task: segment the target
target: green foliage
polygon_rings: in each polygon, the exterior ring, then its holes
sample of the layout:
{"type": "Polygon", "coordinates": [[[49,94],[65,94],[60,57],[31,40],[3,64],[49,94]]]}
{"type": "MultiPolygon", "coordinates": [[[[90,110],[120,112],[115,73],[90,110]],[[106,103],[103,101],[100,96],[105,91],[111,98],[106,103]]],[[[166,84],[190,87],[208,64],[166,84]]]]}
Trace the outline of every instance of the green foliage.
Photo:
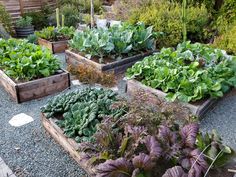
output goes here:
{"type": "Polygon", "coordinates": [[[160,89],[167,94],[166,98],[171,101],[173,101],[177,99],[184,102],[196,101],[211,96],[209,97],[215,98],[220,97],[232,87],[236,87],[236,57],[229,56],[219,49],[213,49],[199,43],[191,44],[188,42],[186,43],[179,44],[176,50],[169,48],[164,48],[158,53],[152,56],[146,58],[142,61],[137,63],[127,71],[127,76],[129,79],[134,78],[142,82],[143,84],[151,87],[160,89]]]}
{"type": "Polygon", "coordinates": [[[114,26],[108,29],[104,29],[100,28],[98,29],[94,28],[92,29],[88,29],[82,32],[77,32],[74,37],[70,42],[70,47],[77,51],[85,54],[87,58],[95,57],[99,57],[101,64],[103,61],[103,57],[107,57],[119,60],[124,56],[131,55],[150,50],[153,50],[154,46],[154,41],[156,34],[152,32],[152,27],[146,28],[144,24],[140,24],[134,25],[123,24],[122,26],[114,26]]]}
{"type": "Polygon", "coordinates": [[[117,94],[110,90],[106,90],[101,88],[86,88],[81,90],[80,90],[61,95],[53,99],[45,106],[41,109],[45,114],[48,118],[52,118],[57,115],[63,115],[63,119],[58,121],[58,125],[64,129],[64,133],[69,137],[74,138],[77,142],[88,141],[92,141],[92,136],[96,131],[96,125],[102,121],[102,117],[111,115],[115,117],[124,114],[124,109],[114,109],[110,107],[117,99],[117,94]]]}
{"type": "Polygon", "coordinates": [[[32,34],[28,36],[27,39],[29,43],[36,44],[38,43],[38,37],[34,34],[32,34]]]}
{"type": "MultiPolygon", "coordinates": [[[[59,6],[62,7],[69,4],[69,5],[73,6],[79,10],[80,12],[85,13],[90,13],[90,0],[59,0],[59,6]]],[[[94,9],[95,13],[100,13],[102,8],[102,0],[94,0],[94,9]]]]}
{"type": "MultiPolygon", "coordinates": [[[[161,31],[164,33],[164,37],[156,41],[159,46],[171,46],[175,47],[178,43],[182,42],[182,22],[181,13],[182,9],[180,4],[176,3],[172,3],[165,1],[160,1],[152,4],[148,6],[144,6],[134,10],[131,14],[128,20],[132,23],[136,23],[138,21],[144,22],[145,24],[152,25],[155,31],[161,31]]],[[[186,19],[188,39],[193,41],[197,41],[202,42],[204,41],[209,37],[205,36],[204,32],[208,23],[209,16],[207,10],[204,6],[188,6],[186,13],[187,14],[186,19]]]]}
{"type": "Polygon", "coordinates": [[[70,4],[65,4],[67,5],[63,5],[60,9],[61,13],[65,16],[65,26],[72,26],[76,27],[77,23],[78,23],[80,18],[79,17],[79,10],[74,6],[70,4]]]}
{"type": "Polygon", "coordinates": [[[228,30],[218,37],[216,38],[213,44],[214,47],[220,48],[225,50],[230,54],[236,55],[236,23],[232,28],[228,30]]]}
{"type": "Polygon", "coordinates": [[[71,39],[73,37],[75,30],[75,28],[73,27],[62,27],[56,28],[52,26],[45,28],[40,31],[36,32],[35,31],[35,35],[39,38],[42,38],[50,41],[54,41],[67,40],[71,39]]]}
{"type": "Polygon", "coordinates": [[[22,17],[16,21],[16,27],[22,27],[20,28],[28,27],[32,26],[32,18],[28,16],[24,17],[22,17]]]}
{"type": "Polygon", "coordinates": [[[44,50],[39,46],[30,43],[29,44],[27,40],[22,40],[12,39],[6,40],[0,39],[0,68],[10,77],[16,80],[24,81],[26,80],[27,81],[43,77],[47,77],[54,74],[59,69],[59,65],[58,61],[48,50],[44,50]]]}
{"type": "Polygon", "coordinates": [[[23,16],[24,17],[26,17],[27,16],[32,18],[32,24],[35,28],[36,30],[40,30],[45,27],[49,25],[50,21],[49,23],[49,18],[53,11],[50,7],[51,6],[49,6],[45,4],[44,6],[43,4],[41,11],[37,11],[25,13],[23,16]]]}
{"type": "Polygon", "coordinates": [[[4,24],[3,25],[3,26],[8,33],[12,33],[12,29],[11,24],[12,26],[12,20],[10,15],[6,10],[4,6],[3,7],[2,3],[0,3],[0,23],[4,24]]]}

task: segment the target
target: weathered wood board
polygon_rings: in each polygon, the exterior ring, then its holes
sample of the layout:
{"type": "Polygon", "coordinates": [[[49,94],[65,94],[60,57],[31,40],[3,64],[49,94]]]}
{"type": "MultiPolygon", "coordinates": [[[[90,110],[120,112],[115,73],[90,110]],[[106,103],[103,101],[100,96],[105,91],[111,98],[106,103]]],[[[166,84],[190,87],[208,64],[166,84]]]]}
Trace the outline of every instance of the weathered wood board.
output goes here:
{"type": "Polygon", "coordinates": [[[22,83],[16,83],[10,78],[1,70],[0,71],[0,83],[4,88],[12,97],[17,103],[21,103],[27,101],[44,97],[54,93],[59,92],[64,90],[70,86],[70,76],[68,72],[63,70],[59,70],[62,71],[52,76],[47,77],[22,83]]]}
{"type": "Polygon", "coordinates": [[[52,51],[53,54],[58,53],[60,53],[65,52],[65,51],[68,47],[68,42],[67,40],[63,41],[51,42],[41,38],[38,39],[38,44],[41,46],[43,46],[47,48],[52,51]]]}
{"type": "Polygon", "coordinates": [[[79,165],[82,169],[83,168],[90,177],[94,177],[96,173],[96,171],[94,167],[90,165],[88,161],[86,161],[83,157],[83,153],[78,151],[78,143],[74,140],[65,136],[62,129],[56,125],[56,119],[47,119],[43,113],[42,112],[41,120],[42,118],[42,123],[44,127],[47,131],[70,155],[79,165]]]}
{"type": "MultiPolygon", "coordinates": [[[[153,102],[153,96],[151,95],[155,95],[157,99],[159,99],[163,101],[167,101],[165,99],[166,93],[165,93],[160,90],[151,88],[151,87],[146,86],[139,82],[135,80],[127,80],[127,86],[126,91],[129,96],[134,97],[137,93],[141,91],[150,96],[150,98],[151,99],[147,100],[150,104],[153,102]]],[[[217,99],[207,99],[199,101],[192,103],[188,103],[178,102],[179,104],[185,108],[188,108],[192,114],[200,118],[202,118],[204,114],[208,111],[214,106],[217,101],[217,99]]]]}
{"type": "Polygon", "coordinates": [[[125,72],[127,68],[131,67],[132,65],[138,61],[142,60],[145,57],[152,54],[154,52],[149,52],[137,55],[131,57],[125,58],[121,60],[112,62],[107,64],[100,64],[94,61],[80,55],[70,50],[66,50],[66,59],[67,65],[69,65],[75,68],[79,66],[81,63],[85,65],[87,65],[94,68],[100,72],[111,72],[115,74],[120,74],[125,72]]]}

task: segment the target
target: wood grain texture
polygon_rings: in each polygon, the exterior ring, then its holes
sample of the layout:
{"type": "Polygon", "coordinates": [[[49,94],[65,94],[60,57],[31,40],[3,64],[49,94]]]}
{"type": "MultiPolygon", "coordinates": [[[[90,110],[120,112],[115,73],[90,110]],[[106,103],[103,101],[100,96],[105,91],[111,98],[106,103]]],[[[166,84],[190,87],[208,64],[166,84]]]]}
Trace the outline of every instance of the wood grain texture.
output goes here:
{"type": "Polygon", "coordinates": [[[67,39],[66,41],[63,41],[51,42],[41,38],[38,39],[38,44],[41,46],[43,46],[47,48],[52,51],[53,54],[58,53],[60,53],[65,52],[65,51],[68,47],[68,43],[67,39]]]}
{"type": "MultiPolygon", "coordinates": [[[[151,96],[152,95],[156,95],[161,101],[166,101],[165,99],[166,93],[163,92],[163,91],[146,86],[139,82],[135,80],[127,80],[127,91],[126,91],[129,96],[134,97],[136,93],[140,91],[144,91],[145,93],[150,95],[150,97],[151,98],[153,99],[153,96],[151,96]]],[[[209,98],[211,99],[206,99],[191,103],[187,103],[179,102],[178,100],[179,105],[184,106],[182,107],[187,108],[190,110],[192,114],[200,118],[202,118],[204,114],[212,108],[217,101],[217,99],[213,99],[209,98]]],[[[154,102],[156,103],[158,101],[152,101],[154,104],[154,102]]]]}
{"type": "Polygon", "coordinates": [[[67,65],[70,65],[75,68],[79,66],[82,63],[96,69],[100,72],[112,72],[116,74],[120,74],[123,73],[136,62],[141,60],[145,57],[152,54],[154,52],[149,52],[137,55],[130,57],[125,58],[121,60],[112,62],[107,64],[100,64],[78,54],[70,50],[66,50],[66,59],[67,65]]]}
{"type": "Polygon", "coordinates": [[[96,171],[94,167],[90,165],[88,161],[87,161],[82,157],[84,156],[83,152],[79,152],[78,149],[78,143],[74,142],[76,141],[72,139],[65,136],[62,129],[56,125],[56,119],[47,119],[42,112],[41,120],[44,127],[51,136],[64,148],[64,150],[68,152],[73,159],[77,162],[79,166],[85,170],[90,177],[95,177],[96,171]]]}
{"type": "Polygon", "coordinates": [[[14,83],[4,72],[0,70],[0,82],[1,84],[17,103],[28,101],[35,99],[41,98],[49,95],[55,93],[59,92],[64,90],[70,86],[70,77],[68,72],[63,70],[63,72],[55,75],[44,78],[39,79],[22,83],[14,83]]]}

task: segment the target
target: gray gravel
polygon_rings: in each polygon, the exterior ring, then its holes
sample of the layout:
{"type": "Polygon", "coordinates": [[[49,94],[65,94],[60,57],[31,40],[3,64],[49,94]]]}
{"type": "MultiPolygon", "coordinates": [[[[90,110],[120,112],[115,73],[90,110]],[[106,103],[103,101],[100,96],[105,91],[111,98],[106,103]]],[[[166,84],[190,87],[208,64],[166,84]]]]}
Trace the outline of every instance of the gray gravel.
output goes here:
{"type": "MultiPolygon", "coordinates": [[[[50,136],[45,133],[40,121],[40,107],[44,105],[50,98],[56,96],[54,95],[38,100],[28,102],[21,104],[17,104],[11,100],[8,94],[0,87],[0,155],[13,171],[23,174],[22,176],[33,177],[75,177],[86,176],[85,173],[70,157],[50,136]],[[13,116],[20,113],[24,113],[33,117],[34,121],[26,125],[19,128],[12,128],[8,122],[13,116]]],[[[201,130],[208,131],[215,128],[223,138],[225,143],[236,149],[236,93],[218,102],[214,110],[210,111],[201,122],[201,130]]],[[[63,68],[65,68],[64,59],[64,55],[62,54],[58,56],[63,63],[63,68]]]]}
{"type": "MultiPolygon", "coordinates": [[[[42,99],[28,102],[20,104],[17,104],[11,100],[9,95],[0,87],[0,155],[8,166],[20,176],[35,177],[79,177],[86,176],[85,173],[77,164],[45,131],[41,124],[40,119],[40,107],[46,104],[49,99],[55,95],[50,96],[42,99]],[[12,127],[8,122],[13,116],[20,113],[24,113],[28,115],[33,117],[34,121],[28,124],[21,127],[17,128],[12,127]]],[[[63,61],[63,55],[59,58],[63,61]]]]}

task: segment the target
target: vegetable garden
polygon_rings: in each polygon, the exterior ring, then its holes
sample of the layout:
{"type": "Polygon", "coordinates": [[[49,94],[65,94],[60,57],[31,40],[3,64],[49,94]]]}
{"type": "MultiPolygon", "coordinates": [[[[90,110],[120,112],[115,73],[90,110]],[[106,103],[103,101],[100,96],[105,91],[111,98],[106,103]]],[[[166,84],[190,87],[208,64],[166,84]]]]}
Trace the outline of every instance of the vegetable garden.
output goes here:
{"type": "MultiPolygon", "coordinates": [[[[91,177],[212,177],[233,177],[236,170],[228,169],[235,167],[234,149],[227,145],[215,130],[206,133],[200,129],[199,121],[204,118],[220,99],[229,95],[235,97],[236,77],[236,61],[234,41],[230,39],[226,46],[218,49],[219,40],[236,26],[236,20],[230,10],[225,13],[225,8],[235,6],[230,0],[224,2],[220,5],[215,1],[215,7],[210,6],[206,1],[169,1],[161,3],[154,1],[146,2],[129,0],[113,1],[92,1],[88,4],[81,1],[74,1],[70,4],[65,0],[59,0],[57,10],[52,10],[51,19],[47,13],[43,25],[32,34],[28,29],[32,30],[40,15],[50,10],[43,9],[39,12],[32,12],[23,16],[16,22],[15,35],[9,30],[11,26],[0,17],[0,23],[13,37],[8,39],[0,33],[0,84],[16,103],[15,104],[37,99],[52,95],[45,106],[38,109],[41,113],[41,121],[44,128],[71,156],[91,177]],[[198,8],[209,15],[209,20],[198,14],[198,20],[194,17],[198,8]],[[167,11],[166,16],[166,26],[161,20],[163,8],[167,11]],[[106,13],[107,5],[111,5],[116,11],[106,13]],[[65,57],[61,64],[57,57],[58,52],[65,57]],[[99,26],[99,20],[103,18],[109,23],[99,26]],[[227,13],[230,17],[226,24],[222,22],[227,13]],[[22,31],[28,38],[20,39],[22,31]],[[222,28],[216,28],[215,24],[220,24],[222,28]],[[180,25],[174,22],[182,19],[180,25]],[[127,2],[132,6],[127,10],[127,2]],[[197,25],[205,27],[197,30],[197,25]],[[75,85],[74,81],[79,81],[80,85],[75,85]],[[110,19],[113,12],[115,19],[110,19]],[[90,20],[85,20],[88,15],[90,20]],[[80,28],[82,24],[86,27],[80,28]]],[[[2,12],[7,13],[3,8],[2,12]]]]}

